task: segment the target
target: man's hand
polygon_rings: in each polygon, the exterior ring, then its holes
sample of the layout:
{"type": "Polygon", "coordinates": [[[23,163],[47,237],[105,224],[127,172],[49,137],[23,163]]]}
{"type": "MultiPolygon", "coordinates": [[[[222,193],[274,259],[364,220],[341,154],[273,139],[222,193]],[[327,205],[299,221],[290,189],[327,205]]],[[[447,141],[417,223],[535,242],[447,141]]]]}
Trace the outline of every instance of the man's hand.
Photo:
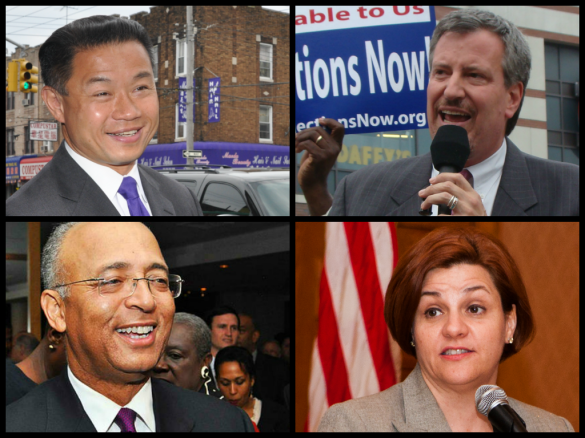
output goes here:
{"type": "Polygon", "coordinates": [[[341,150],[344,133],[344,126],[332,119],[319,119],[319,123],[332,130],[330,135],[322,127],[316,127],[307,129],[295,135],[295,152],[307,151],[302,158],[298,176],[299,183],[303,189],[312,187],[317,184],[326,184],[327,177],[337,158],[341,150]]]}
{"type": "Polygon", "coordinates": [[[327,189],[327,177],[335,163],[341,150],[344,133],[344,127],[334,119],[320,119],[318,123],[332,130],[330,135],[321,127],[309,128],[295,135],[295,152],[307,151],[302,157],[298,175],[298,181],[305,195],[311,215],[323,215],[329,210],[332,204],[332,198],[327,189]]]}
{"type": "Polygon", "coordinates": [[[428,209],[434,204],[443,204],[447,206],[453,195],[458,198],[458,202],[453,212],[453,216],[488,216],[482,202],[481,198],[461,173],[441,173],[429,181],[432,185],[420,191],[419,196],[427,199],[421,204],[421,209],[428,209]]]}

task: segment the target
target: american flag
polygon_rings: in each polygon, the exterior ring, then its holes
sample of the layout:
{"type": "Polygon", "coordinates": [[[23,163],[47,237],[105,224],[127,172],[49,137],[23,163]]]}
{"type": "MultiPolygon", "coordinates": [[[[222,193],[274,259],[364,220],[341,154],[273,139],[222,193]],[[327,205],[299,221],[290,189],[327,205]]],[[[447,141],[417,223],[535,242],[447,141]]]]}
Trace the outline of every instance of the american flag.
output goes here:
{"type": "Polygon", "coordinates": [[[396,366],[390,346],[390,334],[384,320],[384,296],[398,257],[395,227],[393,223],[327,223],[326,234],[326,248],[320,286],[319,325],[313,351],[309,390],[309,411],[304,431],[316,431],[323,414],[332,404],[377,393],[388,388],[396,383],[396,366]]]}

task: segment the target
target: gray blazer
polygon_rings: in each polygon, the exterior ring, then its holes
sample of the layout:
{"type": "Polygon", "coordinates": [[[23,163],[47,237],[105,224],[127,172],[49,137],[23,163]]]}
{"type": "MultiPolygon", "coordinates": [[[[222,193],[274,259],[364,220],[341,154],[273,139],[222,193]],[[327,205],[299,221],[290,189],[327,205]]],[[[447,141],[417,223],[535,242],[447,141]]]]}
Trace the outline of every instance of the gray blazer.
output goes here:
{"type": "MultiPolygon", "coordinates": [[[[492,216],[579,216],[579,167],[573,164],[564,163],[538,158],[520,151],[508,137],[507,150],[502,176],[493,207],[492,216]]],[[[422,202],[417,192],[429,185],[428,181],[432,170],[432,159],[429,153],[422,156],[382,163],[362,169],[344,178],[336,189],[330,216],[417,216],[422,202]]]]}
{"type": "MultiPolygon", "coordinates": [[[[403,382],[377,394],[333,405],[325,414],[320,423],[318,431],[342,432],[349,431],[380,432],[417,432],[436,431],[451,432],[450,427],[443,413],[423,378],[418,362],[416,367],[403,382]]],[[[574,431],[573,427],[566,419],[508,397],[510,405],[526,423],[527,432],[547,432],[574,431]]]]}
{"type": "MultiPolygon", "coordinates": [[[[66,150],[63,142],[53,157],[35,177],[6,200],[6,216],[120,216],[118,211],[100,188],[93,180],[73,159],[66,150]]],[[[196,196],[183,185],[146,166],[138,165],[142,185],[150,206],[153,216],[202,216],[202,211],[196,196]]]]}

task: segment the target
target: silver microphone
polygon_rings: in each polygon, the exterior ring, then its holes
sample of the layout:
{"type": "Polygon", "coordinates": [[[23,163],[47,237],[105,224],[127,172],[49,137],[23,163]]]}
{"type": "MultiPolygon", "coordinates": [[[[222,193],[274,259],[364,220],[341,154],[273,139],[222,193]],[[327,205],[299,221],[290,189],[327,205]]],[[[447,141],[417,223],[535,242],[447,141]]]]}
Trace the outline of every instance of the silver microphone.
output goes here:
{"type": "Polygon", "coordinates": [[[476,392],[475,399],[478,412],[486,416],[494,428],[494,432],[526,432],[526,426],[523,420],[509,405],[506,393],[500,387],[493,385],[482,385],[476,392]]]}

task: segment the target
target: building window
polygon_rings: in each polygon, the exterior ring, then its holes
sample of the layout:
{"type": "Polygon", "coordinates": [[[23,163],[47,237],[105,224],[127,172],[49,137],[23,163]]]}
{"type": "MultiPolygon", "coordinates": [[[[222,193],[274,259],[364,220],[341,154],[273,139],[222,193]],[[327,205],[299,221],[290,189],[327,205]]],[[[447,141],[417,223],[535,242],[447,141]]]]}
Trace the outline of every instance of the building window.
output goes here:
{"type": "Polygon", "coordinates": [[[578,48],[545,43],[546,94],[547,116],[548,151],[548,158],[552,160],[571,163],[579,165],[579,146],[578,99],[576,90],[579,79],[579,52],[578,48]]]}

